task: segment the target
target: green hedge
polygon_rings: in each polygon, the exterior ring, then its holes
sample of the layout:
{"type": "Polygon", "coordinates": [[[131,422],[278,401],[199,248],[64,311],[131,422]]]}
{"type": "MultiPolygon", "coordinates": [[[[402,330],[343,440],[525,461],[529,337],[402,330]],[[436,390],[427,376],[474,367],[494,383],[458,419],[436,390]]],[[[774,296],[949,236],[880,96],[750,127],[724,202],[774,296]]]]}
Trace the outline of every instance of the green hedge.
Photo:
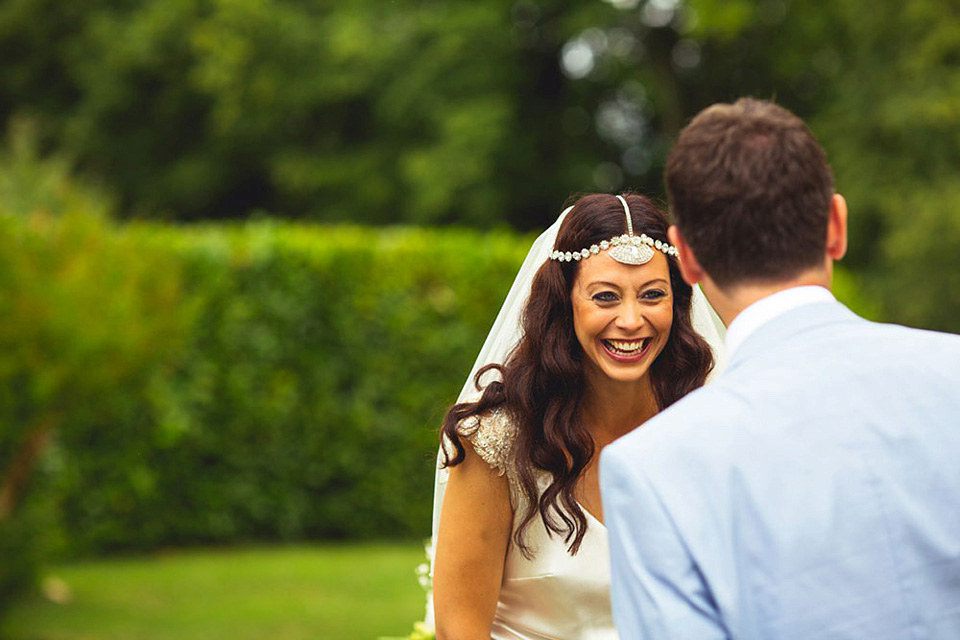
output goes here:
{"type": "MultiPolygon", "coordinates": [[[[511,234],[452,230],[333,228],[264,221],[232,226],[177,227],[141,224],[114,227],[95,215],[0,216],[0,264],[18,307],[0,312],[0,387],[6,395],[1,407],[0,464],[8,466],[32,425],[52,421],[55,436],[43,459],[47,497],[54,496],[67,553],[80,554],[247,541],[423,536],[428,532],[436,432],[444,410],[457,393],[531,239],[511,234]]],[[[851,279],[841,273],[840,293],[853,291],[851,279]]]]}
{"type": "MultiPolygon", "coordinates": [[[[116,387],[104,390],[113,404],[129,408],[123,415],[88,422],[60,433],[62,520],[74,552],[99,552],[122,549],[259,540],[423,536],[428,529],[436,430],[446,406],[455,396],[529,241],[507,233],[311,227],[261,222],[242,226],[185,228],[131,225],[122,230],[148,253],[163,251],[176,262],[181,296],[162,312],[177,319],[183,338],[139,389],[116,387]]],[[[126,258],[136,263],[142,254],[135,250],[126,258]]]]}

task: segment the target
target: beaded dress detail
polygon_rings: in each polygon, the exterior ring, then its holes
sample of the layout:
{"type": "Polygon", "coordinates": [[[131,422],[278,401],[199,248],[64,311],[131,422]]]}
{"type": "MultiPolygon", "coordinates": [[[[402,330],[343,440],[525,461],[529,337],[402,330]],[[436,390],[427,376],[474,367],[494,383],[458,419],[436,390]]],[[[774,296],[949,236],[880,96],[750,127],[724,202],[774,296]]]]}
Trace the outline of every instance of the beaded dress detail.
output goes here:
{"type": "Polygon", "coordinates": [[[511,494],[517,485],[517,478],[513,455],[513,443],[516,437],[516,429],[503,407],[497,407],[482,418],[475,416],[470,416],[459,423],[458,428],[460,435],[469,440],[480,457],[491,467],[497,470],[500,475],[507,475],[508,481],[511,487],[511,494]]]}

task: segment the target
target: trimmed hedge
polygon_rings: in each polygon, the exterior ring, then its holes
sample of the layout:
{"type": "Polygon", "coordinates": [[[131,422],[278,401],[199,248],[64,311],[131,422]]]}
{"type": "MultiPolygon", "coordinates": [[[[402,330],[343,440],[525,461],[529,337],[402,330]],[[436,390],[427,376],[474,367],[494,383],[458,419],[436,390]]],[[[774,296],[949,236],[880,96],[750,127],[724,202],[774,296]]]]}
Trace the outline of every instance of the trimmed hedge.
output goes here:
{"type": "Polygon", "coordinates": [[[62,519],[75,553],[242,541],[423,536],[428,530],[437,427],[446,407],[454,398],[530,242],[511,234],[399,229],[324,228],[261,222],[241,226],[182,228],[134,225],[125,229],[151,251],[165,249],[177,260],[183,296],[165,312],[180,319],[186,338],[136,398],[137,409],[123,419],[89,424],[63,433],[62,519]]]}

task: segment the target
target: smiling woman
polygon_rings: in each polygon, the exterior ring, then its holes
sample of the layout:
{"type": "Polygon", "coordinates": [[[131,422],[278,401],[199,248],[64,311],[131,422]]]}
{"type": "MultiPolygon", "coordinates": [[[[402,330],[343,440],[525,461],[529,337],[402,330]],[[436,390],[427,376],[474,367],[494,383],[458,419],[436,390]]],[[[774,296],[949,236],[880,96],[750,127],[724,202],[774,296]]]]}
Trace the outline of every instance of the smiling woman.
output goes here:
{"type": "Polygon", "coordinates": [[[501,329],[511,337],[513,327],[500,325],[502,318],[516,317],[518,339],[508,338],[493,360],[485,347],[474,380],[475,391],[450,409],[445,420],[435,512],[439,514],[435,537],[434,586],[437,638],[616,638],[610,606],[607,546],[596,465],[602,448],[703,383],[713,364],[711,347],[694,329],[692,314],[693,289],[681,279],[675,249],[667,243],[667,219],[648,199],[638,196],[589,195],[582,198],[533,247],[491,335],[501,329]],[[484,385],[490,374],[500,377],[484,385]]]}

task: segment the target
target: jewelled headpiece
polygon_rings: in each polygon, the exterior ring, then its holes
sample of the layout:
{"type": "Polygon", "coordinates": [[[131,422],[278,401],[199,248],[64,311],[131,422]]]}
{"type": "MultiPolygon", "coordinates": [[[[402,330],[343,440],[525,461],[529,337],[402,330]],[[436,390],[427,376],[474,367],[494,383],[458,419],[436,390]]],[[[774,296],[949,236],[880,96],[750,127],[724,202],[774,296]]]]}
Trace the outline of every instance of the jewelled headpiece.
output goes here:
{"type": "Polygon", "coordinates": [[[642,233],[638,236],[634,235],[632,221],[627,201],[620,195],[616,195],[624,207],[628,233],[605,240],[588,248],[573,252],[565,252],[556,250],[551,253],[550,258],[561,262],[577,261],[588,258],[592,255],[597,255],[600,251],[609,250],[610,257],[621,263],[631,265],[640,265],[645,264],[651,260],[654,254],[654,249],[658,250],[669,256],[677,257],[678,253],[675,247],[660,240],[655,240],[642,233]]]}

